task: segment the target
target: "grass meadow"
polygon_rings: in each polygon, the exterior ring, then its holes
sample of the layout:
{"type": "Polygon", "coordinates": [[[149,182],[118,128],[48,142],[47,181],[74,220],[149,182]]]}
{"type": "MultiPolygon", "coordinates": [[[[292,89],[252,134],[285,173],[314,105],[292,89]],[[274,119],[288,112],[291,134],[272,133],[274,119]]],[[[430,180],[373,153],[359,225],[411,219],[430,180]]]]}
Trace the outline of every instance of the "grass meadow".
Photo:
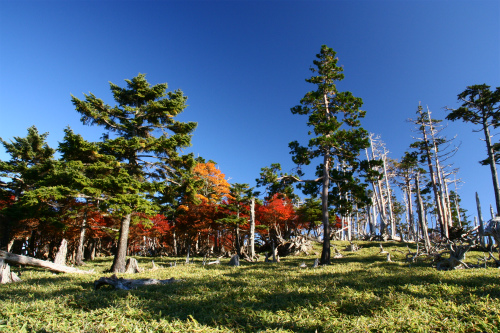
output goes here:
{"type": "MultiPolygon", "coordinates": [[[[113,290],[110,286],[93,291],[93,282],[102,276],[111,276],[104,271],[112,265],[112,257],[99,258],[82,269],[95,269],[96,273],[92,275],[55,274],[38,268],[12,268],[16,272],[21,271],[21,283],[0,285],[0,332],[498,332],[500,325],[500,269],[493,268],[446,271],[437,271],[428,261],[410,265],[404,261],[404,255],[393,250],[407,251],[406,245],[398,243],[384,243],[384,249],[390,251],[393,262],[386,262],[386,255],[379,255],[379,242],[356,242],[363,247],[357,252],[340,251],[345,255],[340,259],[332,259],[332,266],[312,268],[315,256],[285,257],[278,263],[242,262],[240,267],[227,266],[229,259],[223,259],[220,265],[203,266],[199,257],[191,264],[182,266],[183,258],[152,258],[136,257],[141,267],[147,269],[143,273],[118,275],[125,278],[148,278],[165,279],[173,277],[183,281],[172,284],[148,286],[129,291],[113,290]],[[163,268],[150,271],[152,259],[163,268]],[[307,264],[307,268],[298,267],[303,261],[307,264]],[[177,262],[177,266],[170,268],[170,262],[177,262]]],[[[470,252],[465,262],[476,263],[482,253],[470,252]]],[[[346,242],[334,242],[338,249],[344,249],[346,242]]]]}

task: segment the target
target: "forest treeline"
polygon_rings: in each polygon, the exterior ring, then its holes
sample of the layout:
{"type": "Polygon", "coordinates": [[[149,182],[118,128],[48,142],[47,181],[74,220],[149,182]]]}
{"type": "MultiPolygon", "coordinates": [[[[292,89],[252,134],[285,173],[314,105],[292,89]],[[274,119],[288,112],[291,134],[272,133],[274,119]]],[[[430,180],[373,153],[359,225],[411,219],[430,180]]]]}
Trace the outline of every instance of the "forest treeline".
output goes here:
{"type": "MultiPolygon", "coordinates": [[[[455,152],[453,141],[441,135],[441,120],[432,119],[430,112],[419,105],[413,122],[417,139],[400,159],[390,159],[384,142],[360,126],[366,112],[362,110],[362,99],[337,90],[336,83],[345,77],[334,51],[323,45],[311,68],[313,76],[306,80],[317,88],[307,93],[291,111],[295,114],[308,116],[310,141],[304,146],[296,141],[289,143],[292,160],[297,166],[293,173],[283,173],[278,163],[263,168],[256,181],[260,192],[246,184],[230,183],[214,161],[180,152],[190,145],[197,123],[177,121],[175,117],[186,109],[186,98],[181,90],[167,91],[167,84],[150,85],[143,74],[126,81],[127,87],[109,84],[117,105],[111,106],[90,93],[82,99],[72,96],[72,101],[84,124],[103,128],[102,141],[92,143],[68,127],[57,148],[47,146],[47,133],[39,133],[35,126],[29,128],[26,136],[1,141],[10,159],[0,162],[0,248],[10,252],[53,260],[63,239],[68,242],[70,261],[78,265],[101,254],[114,256],[112,272],[124,272],[126,255],[187,255],[218,256],[235,253],[251,261],[256,258],[256,253],[274,251],[273,255],[286,255],[305,250],[300,244],[307,239],[323,240],[321,264],[330,263],[330,239],[391,239],[405,241],[420,241],[429,246],[432,239],[451,239],[458,230],[466,230],[472,225],[465,210],[461,208],[456,183],[460,177],[448,160],[455,152]],[[316,165],[315,175],[306,175],[303,166],[316,165]]],[[[484,133],[488,154],[481,163],[490,167],[496,198],[496,212],[500,212],[500,196],[496,166],[500,144],[491,141],[491,131],[497,127],[500,110],[500,87],[493,91],[486,84],[468,87],[458,98],[463,106],[450,110],[447,119],[465,121],[479,126],[484,133]]]]}

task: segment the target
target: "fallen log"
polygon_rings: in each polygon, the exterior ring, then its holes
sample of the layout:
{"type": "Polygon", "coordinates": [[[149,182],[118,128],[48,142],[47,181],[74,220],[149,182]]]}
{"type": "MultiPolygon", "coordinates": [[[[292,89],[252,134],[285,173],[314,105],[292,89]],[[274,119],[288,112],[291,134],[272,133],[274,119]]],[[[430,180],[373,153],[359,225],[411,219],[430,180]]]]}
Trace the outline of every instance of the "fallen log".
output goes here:
{"type": "Polygon", "coordinates": [[[119,278],[115,275],[108,277],[102,277],[94,282],[94,289],[97,290],[105,285],[110,285],[114,287],[114,289],[129,290],[144,286],[151,285],[168,284],[181,281],[182,280],[176,280],[173,278],[164,280],[150,279],[129,279],[119,278]]]}
{"type": "Polygon", "coordinates": [[[0,259],[3,259],[6,263],[22,265],[38,267],[44,268],[54,272],[65,273],[89,274],[93,274],[94,272],[93,270],[89,271],[86,271],[71,267],[54,263],[49,261],[42,260],[22,255],[15,254],[1,250],[0,251],[0,259]]]}

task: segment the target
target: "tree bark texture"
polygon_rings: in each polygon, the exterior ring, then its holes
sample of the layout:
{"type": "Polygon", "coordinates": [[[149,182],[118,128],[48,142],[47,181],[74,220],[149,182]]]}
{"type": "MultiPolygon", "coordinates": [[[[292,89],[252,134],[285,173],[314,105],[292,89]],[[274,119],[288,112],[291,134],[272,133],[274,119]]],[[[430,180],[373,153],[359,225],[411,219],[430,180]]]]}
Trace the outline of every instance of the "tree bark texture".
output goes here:
{"type": "Polygon", "coordinates": [[[131,219],[131,214],[127,214],[122,218],[121,223],[117,252],[114,258],[113,264],[110,271],[114,273],[120,273],[125,272],[126,268],[126,257],[127,251],[129,230],[131,219]]]}
{"type": "Polygon", "coordinates": [[[84,214],[81,227],[80,234],[77,251],[76,255],[75,264],[78,266],[83,265],[84,253],[84,245],[86,228],[87,220],[87,214],[85,211],[84,214]]]}

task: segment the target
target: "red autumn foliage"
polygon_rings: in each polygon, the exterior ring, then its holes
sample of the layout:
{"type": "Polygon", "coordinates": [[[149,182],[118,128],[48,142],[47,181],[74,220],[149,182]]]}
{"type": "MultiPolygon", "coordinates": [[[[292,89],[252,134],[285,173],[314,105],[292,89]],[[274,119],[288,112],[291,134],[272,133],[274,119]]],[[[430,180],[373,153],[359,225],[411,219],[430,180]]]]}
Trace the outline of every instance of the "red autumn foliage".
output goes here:
{"type": "MultiPolygon", "coordinates": [[[[262,205],[257,208],[256,213],[257,220],[260,225],[265,225],[269,231],[273,231],[278,236],[286,238],[294,231],[300,227],[296,212],[290,199],[280,194],[276,194],[262,205]]],[[[266,231],[258,230],[261,234],[265,235],[266,231]]]]}

